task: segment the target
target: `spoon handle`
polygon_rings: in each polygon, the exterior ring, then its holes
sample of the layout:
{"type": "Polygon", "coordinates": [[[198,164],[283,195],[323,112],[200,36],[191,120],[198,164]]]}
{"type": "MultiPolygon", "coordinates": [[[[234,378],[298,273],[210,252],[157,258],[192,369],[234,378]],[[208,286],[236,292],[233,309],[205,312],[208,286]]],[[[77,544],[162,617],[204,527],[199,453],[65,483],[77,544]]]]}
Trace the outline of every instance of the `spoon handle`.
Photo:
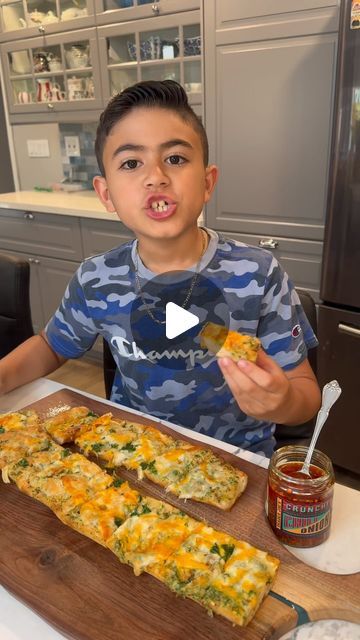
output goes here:
{"type": "Polygon", "coordinates": [[[337,381],[333,380],[324,386],[322,394],[322,404],[317,416],[315,427],[309,448],[302,468],[302,472],[309,474],[309,468],[311,459],[317,440],[331,408],[341,394],[341,389],[337,381]]]}

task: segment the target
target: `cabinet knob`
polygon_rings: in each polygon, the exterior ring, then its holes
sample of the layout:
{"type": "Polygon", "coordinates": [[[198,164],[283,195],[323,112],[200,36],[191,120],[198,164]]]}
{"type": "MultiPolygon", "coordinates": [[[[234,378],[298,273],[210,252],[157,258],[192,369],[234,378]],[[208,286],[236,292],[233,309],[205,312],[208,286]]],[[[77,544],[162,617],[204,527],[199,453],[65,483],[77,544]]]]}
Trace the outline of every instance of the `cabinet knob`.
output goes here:
{"type": "Polygon", "coordinates": [[[151,7],[152,10],[155,15],[158,15],[160,11],[160,8],[158,2],[156,2],[152,4],[151,7]]]}
{"type": "Polygon", "coordinates": [[[260,240],[259,241],[259,246],[266,249],[275,249],[277,248],[279,244],[278,241],[272,238],[264,238],[260,240]]]}
{"type": "Polygon", "coordinates": [[[28,220],[32,220],[34,219],[34,215],[33,214],[29,212],[25,212],[24,214],[24,218],[28,220]]]}
{"type": "Polygon", "coordinates": [[[47,103],[47,106],[49,110],[53,110],[54,108],[54,104],[50,103],[47,103]]]}
{"type": "Polygon", "coordinates": [[[35,263],[34,262],[34,259],[32,258],[28,258],[28,262],[31,264],[35,263]]]}
{"type": "Polygon", "coordinates": [[[39,24],[38,29],[39,33],[44,34],[45,34],[45,30],[44,26],[40,25],[39,24]]]}
{"type": "Polygon", "coordinates": [[[40,264],[40,260],[38,259],[34,259],[34,263],[36,264],[40,264]]]}

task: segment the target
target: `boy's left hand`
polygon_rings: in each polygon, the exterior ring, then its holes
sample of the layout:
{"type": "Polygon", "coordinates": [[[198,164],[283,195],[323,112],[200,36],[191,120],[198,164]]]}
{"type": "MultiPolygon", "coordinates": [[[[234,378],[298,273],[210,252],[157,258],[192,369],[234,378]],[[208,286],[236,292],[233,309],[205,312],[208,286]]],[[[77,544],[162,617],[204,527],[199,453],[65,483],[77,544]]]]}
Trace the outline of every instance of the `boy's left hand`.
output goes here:
{"type": "Polygon", "coordinates": [[[304,397],[304,419],[301,404],[302,389],[306,393],[309,386],[314,386],[314,390],[318,388],[315,377],[307,360],[288,372],[284,372],[278,364],[261,349],[258,354],[256,364],[242,359],[236,363],[229,358],[219,358],[218,362],[221,370],[239,406],[244,413],[257,419],[287,424],[295,424],[309,419],[307,415],[307,403],[304,397]]]}

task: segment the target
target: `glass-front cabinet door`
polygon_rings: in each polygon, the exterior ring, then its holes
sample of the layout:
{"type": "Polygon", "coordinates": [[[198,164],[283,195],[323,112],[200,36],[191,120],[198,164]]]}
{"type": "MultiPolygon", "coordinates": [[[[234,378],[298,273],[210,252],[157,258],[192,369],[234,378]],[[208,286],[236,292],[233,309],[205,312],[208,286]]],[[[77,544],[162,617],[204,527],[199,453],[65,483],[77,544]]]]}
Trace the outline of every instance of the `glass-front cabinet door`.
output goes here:
{"type": "Polygon", "coordinates": [[[153,17],[154,18],[162,16],[201,8],[200,7],[200,0],[95,0],[95,9],[97,16],[97,24],[106,24],[153,17]]]}
{"type": "Polygon", "coordinates": [[[101,84],[99,69],[96,30],[93,28],[56,35],[29,39],[20,42],[2,44],[2,56],[10,113],[17,114],[72,111],[98,109],[102,107],[101,84]]]}
{"type": "Polygon", "coordinates": [[[137,81],[146,80],[159,80],[172,79],[182,84],[187,92],[190,104],[202,106],[202,43],[199,11],[192,11],[172,16],[161,16],[155,21],[150,19],[119,25],[98,27],[100,58],[102,70],[103,94],[105,101],[137,81]]]}
{"type": "Polygon", "coordinates": [[[92,25],[94,20],[94,0],[0,0],[0,40],[3,41],[32,36],[39,33],[46,34],[92,25]]]}

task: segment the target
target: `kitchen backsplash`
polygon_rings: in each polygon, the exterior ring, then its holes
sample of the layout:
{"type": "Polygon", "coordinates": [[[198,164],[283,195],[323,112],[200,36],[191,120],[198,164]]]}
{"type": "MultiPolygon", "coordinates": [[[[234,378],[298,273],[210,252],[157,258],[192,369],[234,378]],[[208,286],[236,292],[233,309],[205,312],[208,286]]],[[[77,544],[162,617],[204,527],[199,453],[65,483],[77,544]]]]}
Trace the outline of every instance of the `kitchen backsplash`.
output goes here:
{"type": "Polygon", "coordinates": [[[99,174],[99,171],[94,150],[94,146],[96,133],[97,123],[72,124],[68,123],[59,123],[60,142],[61,150],[61,159],[63,167],[64,177],[70,178],[74,181],[80,181],[86,184],[87,188],[92,189],[92,181],[94,176],[99,174]],[[67,157],[65,151],[65,136],[76,136],[79,138],[80,150],[80,157],[67,157]]]}

